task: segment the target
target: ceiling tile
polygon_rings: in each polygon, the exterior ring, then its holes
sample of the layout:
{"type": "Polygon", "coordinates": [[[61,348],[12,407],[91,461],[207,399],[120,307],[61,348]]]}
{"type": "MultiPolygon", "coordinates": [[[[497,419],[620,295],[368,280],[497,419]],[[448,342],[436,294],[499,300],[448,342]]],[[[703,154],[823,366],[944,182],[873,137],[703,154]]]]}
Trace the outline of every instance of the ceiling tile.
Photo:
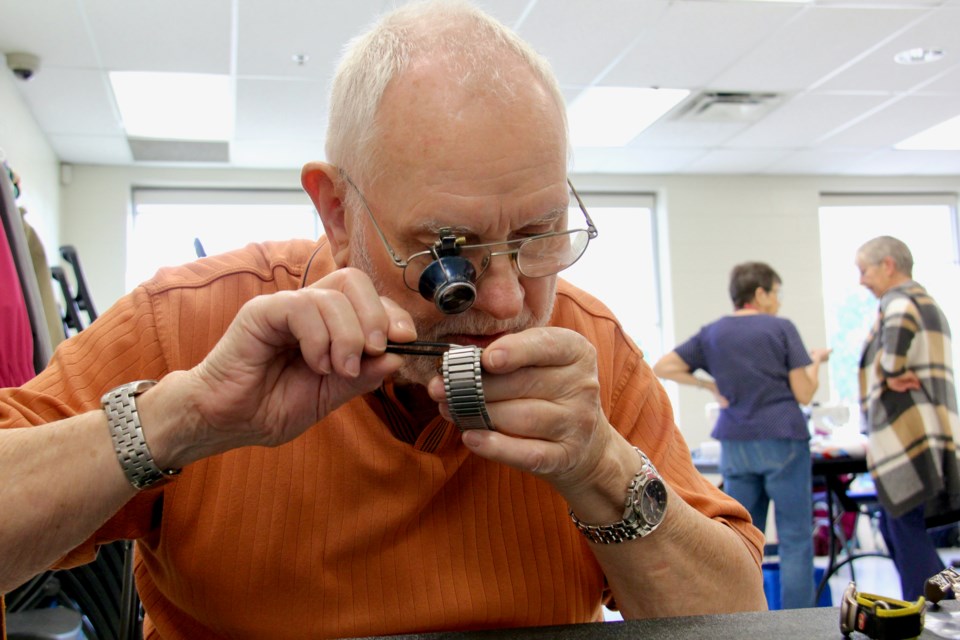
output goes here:
{"type": "Polygon", "coordinates": [[[960,7],[945,7],[930,12],[888,41],[879,46],[866,57],[830,79],[818,88],[828,90],[833,89],[875,91],[907,91],[944,72],[946,67],[960,63],[960,53],[955,46],[960,32],[960,7]],[[944,50],[947,54],[945,58],[933,63],[906,65],[895,63],[894,56],[899,52],[920,47],[944,50]]]}
{"type": "Polygon", "coordinates": [[[704,153],[698,149],[647,149],[625,148],[575,148],[571,169],[579,173],[676,173],[704,153]]]}
{"type": "Polygon", "coordinates": [[[822,142],[831,146],[876,148],[891,147],[904,139],[960,114],[960,102],[944,100],[941,96],[909,96],[886,106],[860,121],[832,135],[822,142]]]}
{"type": "Polygon", "coordinates": [[[61,162],[81,164],[127,165],[132,164],[133,160],[131,152],[125,136],[121,135],[109,136],[58,135],[50,135],[49,139],[50,143],[61,162]]]}
{"type": "Polygon", "coordinates": [[[302,0],[288,2],[285,11],[278,11],[276,0],[244,0],[239,6],[239,47],[237,59],[237,72],[242,76],[290,76],[327,80],[332,74],[343,47],[349,38],[377,15],[384,4],[379,0],[325,0],[321,2],[302,0]],[[292,59],[296,53],[310,57],[306,65],[298,66],[292,59]]]}
{"type": "Polygon", "coordinates": [[[956,175],[960,174],[960,152],[950,151],[908,151],[888,150],[870,156],[855,163],[852,168],[852,172],[862,175],[956,175]]]}
{"type": "Polygon", "coordinates": [[[797,5],[753,3],[724,3],[682,2],[673,5],[639,38],[635,46],[622,57],[602,80],[602,84],[631,86],[635,85],[686,88],[705,86],[716,86],[713,81],[727,68],[765,39],[767,35],[801,11],[797,5]]]}
{"type": "Polygon", "coordinates": [[[84,0],[82,4],[103,65],[109,70],[171,71],[190,73],[230,73],[232,4],[230,0],[164,0],[160,2],[118,2],[114,0],[84,0]]]}
{"type": "Polygon", "coordinates": [[[58,68],[49,68],[38,74],[28,82],[17,83],[18,88],[29,105],[32,113],[42,129],[52,135],[61,134],[94,135],[123,135],[122,123],[114,107],[113,97],[104,74],[100,71],[58,68]]]}
{"type": "Polygon", "coordinates": [[[862,152],[851,150],[817,149],[805,149],[788,153],[768,166],[763,173],[772,174],[819,174],[823,175],[836,174],[842,174],[848,171],[853,164],[862,157],[862,152]]]}
{"type": "Polygon", "coordinates": [[[282,142],[271,140],[241,140],[230,143],[231,165],[243,167],[258,168],[292,168],[298,170],[306,163],[324,159],[323,146],[323,141],[298,140],[290,140],[282,142]]]}
{"type": "Polygon", "coordinates": [[[607,0],[603,2],[568,2],[555,0],[537,2],[519,29],[519,33],[550,61],[562,85],[588,86],[601,77],[610,64],[635,42],[654,30],[657,19],[669,6],[668,0],[607,0]]]}
{"type": "Polygon", "coordinates": [[[239,140],[274,140],[283,142],[300,139],[323,140],[325,135],[327,98],[325,84],[314,81],[267,79],[248,80],[240,78],[237,82],[236,131],[235,137],[239,140]]]}
{"type": "Polygon", "coordinates": [[[749,173],[760,173],[785,154],[782,149],[758,150],[729,150],[723,149],[710,151],[682,169],[682,173],[736,174],[749,173]]]}
{"type": "Polygon", "coordinates": [[[41,2],[26,2],[22,0],[0,0],[0,52],[29,52],[41,57],[41,68],[52,67],[97,67],[96,50],[83,28],[84,21],[77,0],[48,0],[41,2]]]}
{"type": "Polygon", "coordinates": [[[714,86],[734,90],[755,90],[796,92],[814,85],[875,46],[877,42],[895,33],[922,13],[918,9],[860,9],[807,6],[796,18],[770,33],[767,39],[714,81],[714,86]]]}
{"type": "Polygon", "coordinates": [[[826,134],[858,117],[865,111],[876,107],[889,98],[884,96],[867,95],[805,94],[789,100],[762,120],[728,141],[728,146],[741,148],[748,147],[758,148],[782,146],[789,148],[800,148],[808,146],[826,134]]]}

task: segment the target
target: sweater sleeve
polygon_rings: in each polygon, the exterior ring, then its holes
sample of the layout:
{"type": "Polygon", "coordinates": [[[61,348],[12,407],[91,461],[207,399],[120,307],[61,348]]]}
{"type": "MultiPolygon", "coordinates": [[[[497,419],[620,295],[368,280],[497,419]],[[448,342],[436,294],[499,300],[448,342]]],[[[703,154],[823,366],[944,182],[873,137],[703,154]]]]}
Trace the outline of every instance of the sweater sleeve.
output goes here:
{"type": "MultiPolygon", "coordinates": [[[[160,379],[168,370],[155,326],[152,302],[144,289],[139,288],[118,302],[86,329],[60,344],[45,370],[21,387],[0,389],[0,428],[28,427],[52,422],[100,408],[103,393],[121,384],[141,379],[160,379]]],[[[63,566],[74,566],[93,560],[97,545],[116,539],[140,537],[150,531],[153,512],[162,489],[139,493],[83,545],[63,560],[63,566]]]]}

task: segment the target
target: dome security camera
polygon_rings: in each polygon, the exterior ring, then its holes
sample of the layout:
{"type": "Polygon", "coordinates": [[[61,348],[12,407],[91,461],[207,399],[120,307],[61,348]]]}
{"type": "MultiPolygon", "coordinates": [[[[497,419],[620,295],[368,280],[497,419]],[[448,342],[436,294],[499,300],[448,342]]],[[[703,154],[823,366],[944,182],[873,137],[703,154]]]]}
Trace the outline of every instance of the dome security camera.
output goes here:
{"type": "Polygon", "coordinates": [[[39,57],[33,54],[21,52],[6,53],[6,59],[7,65],[13,72],[15,76],[21,80],[28,81],[39,69],[40,65],[40,61],[39,57]]]}

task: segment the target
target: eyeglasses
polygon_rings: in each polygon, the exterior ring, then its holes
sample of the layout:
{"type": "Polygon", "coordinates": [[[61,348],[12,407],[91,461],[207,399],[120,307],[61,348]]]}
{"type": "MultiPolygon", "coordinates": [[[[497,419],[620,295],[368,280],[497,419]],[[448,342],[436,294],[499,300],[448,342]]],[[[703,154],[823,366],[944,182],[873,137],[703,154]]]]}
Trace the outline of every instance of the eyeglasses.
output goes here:
{"type": "Polygon", "coordinates": [[[598,232],[579,195],[568,179],[568,186],[586,220],[586,228],[546,233],[509,241],[468,245],[464,237],[455,235],[450,228],[439,229],[440,239],[431,246],[404,259],[393,249],[376,220],[362,193],[347,174],[341,169],[340,175],[355,190],[375,229],[396,267],[403,269],[403,281],[409,289],[424,293],[421,279],[428,267],[445,256],[455,255],[466,259],[475,268],[474,284],[486,271],[493,257],[504,255],[511,256],[521,274],[528,277],[543,277],[555,274],[573,265],[584,253],[590,240],[597,236],[598,232]]]}

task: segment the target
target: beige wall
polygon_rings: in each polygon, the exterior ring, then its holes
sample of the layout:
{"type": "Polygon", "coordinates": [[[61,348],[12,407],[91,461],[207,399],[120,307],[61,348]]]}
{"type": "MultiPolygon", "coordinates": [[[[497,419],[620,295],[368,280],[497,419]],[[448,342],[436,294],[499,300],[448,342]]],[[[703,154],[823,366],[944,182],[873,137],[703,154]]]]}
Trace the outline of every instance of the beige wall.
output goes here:
{"type": "Polygon", "coordinates": [[[21,178],[22,195],[17,204],[28,211],[26,219],[37,232],[43,243],[50,263],[59,262],[59,206],[60,202],[59,161],[21,97],[15,84],[19,82],[4,65],[0,65],[0,147],[0,155],[21,178]]]}

